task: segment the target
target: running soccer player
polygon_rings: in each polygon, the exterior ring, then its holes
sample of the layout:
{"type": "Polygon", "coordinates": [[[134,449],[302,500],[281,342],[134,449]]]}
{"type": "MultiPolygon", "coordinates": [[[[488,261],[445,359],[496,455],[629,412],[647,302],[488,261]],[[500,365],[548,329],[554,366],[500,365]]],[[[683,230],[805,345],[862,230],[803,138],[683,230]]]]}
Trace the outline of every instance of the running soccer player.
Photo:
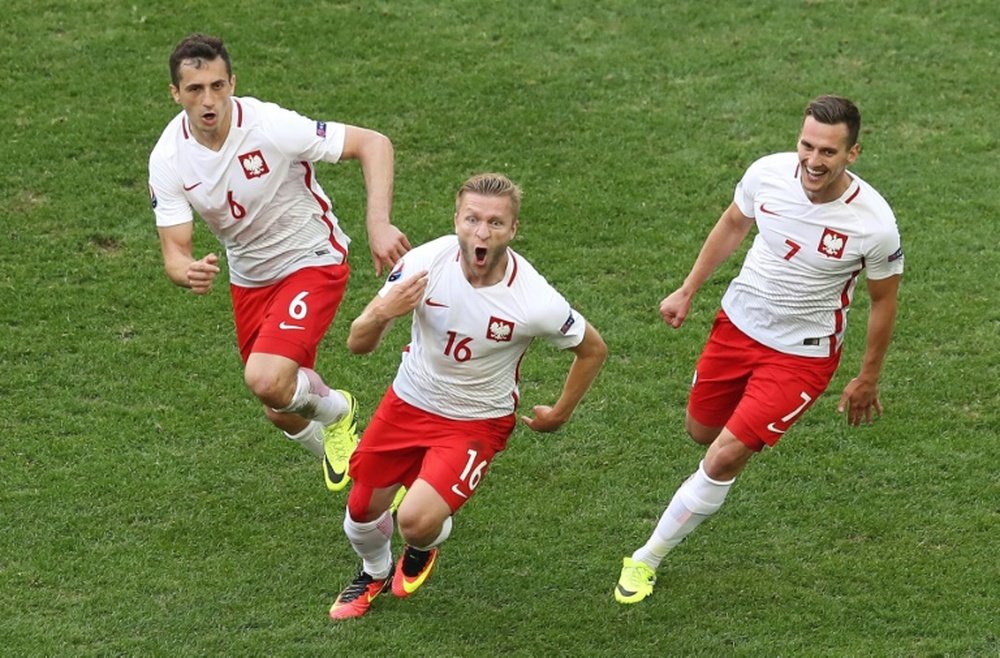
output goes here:
{"type": "Polygon", "coordinates": [[[688,315],[694,294],[723,261],[737,249],[755,223],[758,231],[738,276],[730,284],[696,369],[687,409],[686,428],[693,440],[709,447],[699,467],[677,490],[645,545],[625,559],[614,595],[620,603],[637,603],[651,594],[657,569],[664,557],[704,520],[721,507],[732,484],[754,454],[777,442],[826,389],[840,361],[848,310],[859,274],[864,269],[871,302],[865,352],[859,374],[846,385],[837,407],[852,426],[871,422],[874,414],[882,414],[877,385],[894,324],[903,257],[896,220],[888,204],[875,189],[847,169],[859,155],[860,112],[850,100],[834,96],[820,96],[807,105],[796,152],[765,156],[751,165],[736,188],[734,200],[712,229],[683,285],[660,303],[663,321],[678,329],[688,315]]]}
{"type": "Polygon", "coordinates": [[[357,441],[354,397],[346,391],[330,389],[313,369],[318,345],[334,318],[348,282],[348,239],[332,210],[332,203],[316,179],[314,162],[357,159],[363,170],[367,194],[367,225],[370,249],[377,274],[394,265],[410,246],[405,236],[390,222],[393,182],[393,147],[384,134],[336,122],[314,121],[296,113],[251,97],[236,97],[230,57],[221,39],[194,33],[181,41],[170,55],[171,95],[182,109],[166,127],[149,157],[149,188],[167,276],[175,284],[199,294],[209,293],[220,270],[219,256],[211,252],[196,259],[193,253],[193,210],[199,214],[226,250],[238,348],[244,364],[244,380],[273,424],[323,462],[327,488],[338,491],[348,484],[347,463],[357,441]]]}
{"type": "Polygon", "coordinates": [[[540,337],[575,353],[558,400],[551,406],[533,406],[533,415],[521,419],[532,431],[552,432],[567,422],[602,367],[608,350],[598,332],[523,258],[509,247],[518,230],[521,195],[517,186],[500,174],[481,174],[468,179],[457,192],[454,232],[413,249],[399,262],[380,291],[351,326],[347,347],[356,354],[374,351],[394,319],[412,311],[411,337],[393,382],[383,398],[349,463],[353,481],[344,522],[345,533],[363,563],[354,580],[339,595],[329,611],[333,620],[362,616],[379,593],[390,588],[397,597],[409,597],[425,582],[436,562],[440,545],[451,534],[453,514],[474,495],[495,456],[503,450],[515,426],[515,410],[519,402],[518,367],[533,338],[540,337]],[[395,527],[389,504],[401,486],[409,487],[396,514],[405,546],[397,562],[393,562],[390,541],[395,527]]]}

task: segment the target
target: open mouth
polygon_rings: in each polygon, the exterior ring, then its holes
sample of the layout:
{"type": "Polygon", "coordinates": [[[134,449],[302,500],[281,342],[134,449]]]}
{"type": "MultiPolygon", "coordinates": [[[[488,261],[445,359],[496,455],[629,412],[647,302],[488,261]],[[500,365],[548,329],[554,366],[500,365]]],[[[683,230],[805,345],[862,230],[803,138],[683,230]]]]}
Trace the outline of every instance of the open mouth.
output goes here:
{"type": "Polygon", "coordinates": [[[821,178],[826,172],[822,169],[814,169],[806,167],[805,170],[806,173],[809,178],[815,180],[821,178]]]}
{"type": "Polygon", "coordinates": [[[480,266],[485,265],[488,251],[485,247],[476,247],[474,250],[475,265],[480,266]]]}

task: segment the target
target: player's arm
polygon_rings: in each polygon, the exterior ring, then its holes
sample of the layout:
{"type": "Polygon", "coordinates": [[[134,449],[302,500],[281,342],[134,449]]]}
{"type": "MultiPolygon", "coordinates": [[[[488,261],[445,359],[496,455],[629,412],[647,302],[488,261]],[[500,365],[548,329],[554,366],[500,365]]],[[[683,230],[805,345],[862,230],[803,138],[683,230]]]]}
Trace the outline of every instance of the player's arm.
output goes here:
{"type": "Polygon", "coordinates": [[[598,332],[588,323],[585,329],[583,340],[576,346],[570,349],[574,354],[574,358],[566,377],[561,395],[553,406],[538,405],[533,407],[534,417],[522,417],[522,421],[533,431],[546,432],[554,431],[567,422],[600,371],[607,356],[607,346],[598,332]]]}
{"type": "Polygon", "coordinates": [[[837,410],[842,413],[846,410],[848,423],[855,426],[863,422],[872,423],[873,414],[882,415],[882,406],[878,397],[878,383],[883,363],[892,336],[897,309],[897,297],[901,276],[897,274],[881,280],[868,280],[867,285],[870,298],[870,307],[867,330],[866,345],[861,368],[858,375],[847,384],[840,399],[837,410]]]}
{"type": "Polygon", "coordinates": [[[734,202],[724,212],[707,237],[692,268],[681,287],[662,300],[660,306],[660,312],[665,322],[675,328],[680,327],[688,314],[693,297],[703,284],[724,261],[735,252],[749,232],[753,224],[753,219],[745,216],[734,202]]]}
{"type": "Polygon", "coordinates": [[[356,159],[360,162],[366,186],[366,222],[370,249],[377,276],[381,277],[384,266],[391,268],[410,248],[410,243],[404,234],[390,222],[394,179],[394,152],[392,143],[385,135],[369,129],[348,125],[345,128],[345,139],[341,159],[356,159]]]}
{"type": "Polygon", "coordinates": [[[213,253],[208,254],[201,259],[194,259],[193,254],[193,222],[188,222],[158,229],[165,271],[169,279],[178,286],[189,288],[197,294],[205,294],[210,290],[215,277],[219,271],[217,256],[213,253]]]}
{"type": "Polygon", "coordinates": [[[352,322],[347,342],[348,350],[355,354],[364,354],[372,352],[378,346],[395,319],[413,310],[422,298],[427,285],[428,273],[424,271],[390,287],[384,296],[376,295],[357,318],[352,322]]]}

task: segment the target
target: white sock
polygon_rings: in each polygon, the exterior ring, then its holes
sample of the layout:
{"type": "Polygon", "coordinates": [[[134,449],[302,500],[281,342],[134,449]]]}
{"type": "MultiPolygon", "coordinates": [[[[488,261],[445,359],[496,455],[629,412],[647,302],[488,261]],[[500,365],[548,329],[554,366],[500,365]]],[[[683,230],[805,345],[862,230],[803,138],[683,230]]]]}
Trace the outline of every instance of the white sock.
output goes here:
{"type": "Polygon", "coordinates": [[[392,567],[391,545],[390,541],[395,527],[391,513],[387,510],[384,514],[374,521],[366,523],[360,523],[353,520],[350,515],[349,511],[345,513],[344,530],[353,548],[362,560],[364,571],[374,578],[379,579],[387,577],[392,567]]]}
{"type": "Polygon", "coordinates": [[[442,529],[437,537],[427,546],[422,546],[410,545],[415,549],[422,551],[429,551],[444,542],[450,535],[453,523],[451,515],[444,520],[442,525],[442,529]]]}
{"type": "Polygon", "coordinates": [[[299,433],[294,435],[284,432],[285,436],[289,439],[297,443],[312,454],[319,459],[323,459],[324,455],[324,446],[323,425],[317,421],[312,421],[299,433]]]}
{"type": "Polygon", "coordinates": [[[329,389],[314,371],[304,368],[299,368],[297,375],[297,385],[291,401],[286,407],[273,410],[280,413],[293,413],[307,419],[316,420],[325,426],[337,421],[350,409],[345,397],[336,390],[329,389]]]}
{"type": "Polygon", "coordinates": [[[731,486],[735,479],[723,482],[713,480],[705,474],[702,461],[697,471],[688,478],[676,492],[646,544],[633,553],[632,558],[645,563],[656,570],[668,551],[675,547],[702,522],[721,507],[731,486]]]}

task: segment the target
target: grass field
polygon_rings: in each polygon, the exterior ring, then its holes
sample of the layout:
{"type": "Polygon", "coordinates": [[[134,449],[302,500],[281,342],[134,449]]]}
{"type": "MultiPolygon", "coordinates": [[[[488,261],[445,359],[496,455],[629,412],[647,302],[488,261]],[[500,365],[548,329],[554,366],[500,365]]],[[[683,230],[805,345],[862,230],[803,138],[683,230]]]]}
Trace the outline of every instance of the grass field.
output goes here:
{"type": "MultiPolygon", "coordinates": [[[[1000,264],[996,108],[1000,6],[988,0],[628,2],[622,1],[244,2],[180,8],[175,2],[7,1],[0,17],[0,145],[0,240],[0,655],[379,656],[1000,656],[1000,264]],[[222,35],[233,54],[238,93],[278,102],[310,116],[370,126],[392,137],[397,159],[395,220],[415,244],[449,231],[453,191],[470,172],[504,170],[526,190],[517,245],[603,334],[611,350],[607,366],[572,422],[553,436],[518,429],[472,503],[460,512],[431,584],[407,602],[382,597],[361,621],[332,625],[325,610],[357,566],[341,528],[345,497],[326,493],[318,465],[272,430],[243,386],[225,288],[201,299],[172,286],[164,276],[146,190],[147,153],[177,108],[169,99],[166,59],[174,43],[191,30],[222,35]],[[702,291],[686,327],[674,332],[658,321],[657,303],[681,281],[744,168],[761,154],[793,148],[805,101],[827,91],[854,97],[866,118],[856,172],[877,187],[896,210],[907,254],[898,325],[880,388],[887,413],[874,426],[851,430],[835,412],[836,396],[860,364],[868,302],[860,285],[844,358],[830,391],[778,446],[753,460],[720,512],[667,559],[654,595],[640,606],[620,607],[611,596],[622,558],[645,540],[677,484],[695,468],[702,451],[681,435],[687,384],[714,312],[739,259],[726,264],[702,291]]],[[[379,286],[367,255],[360,171],[350,164],[320,167],[319,175],[354,243],[352,284],[317,365],[331,384],[355,391],[368,415],[390,380],[407,333],[401,322],[374,356],[352,357],[343,345],[348,325],[379,286]]],[[[554,401],[569,357],[539,343],[524,362],[522,392],[527,405],[554,401]]],[[[217,250],[213,237],[200,226],[197,251],[217,250]]]]}

